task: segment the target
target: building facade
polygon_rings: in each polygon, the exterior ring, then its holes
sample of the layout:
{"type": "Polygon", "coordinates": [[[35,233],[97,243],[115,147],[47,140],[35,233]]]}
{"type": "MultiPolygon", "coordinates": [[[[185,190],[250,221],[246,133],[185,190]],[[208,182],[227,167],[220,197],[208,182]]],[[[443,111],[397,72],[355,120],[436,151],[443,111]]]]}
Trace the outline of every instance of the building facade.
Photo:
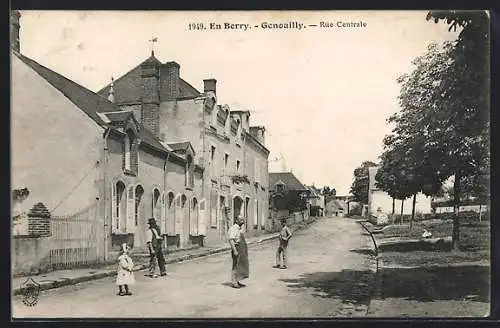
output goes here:
{"type": "MultiPolygon", "coordinates": [[[[147,219],[153,217],[159,222],[169,247],[180,247],[190,244],[200,244],[206,233],[205,221],[200,219],[206,216],[206,202],[202,194],[203,169],[199,164],[198,153],[189,141],[177,139],[173,142],[158,139],[153,130],[154,121],[147,115],[138,117],[132,108],[119,108],[114,102],[114,89],[110,88],[108,95],[103,97],[38,63],[20,53],[20,13],[14,10],[11,15],[13,41],[11,54],[12,72],[12,98],[11,163],[13,206],[13,222],[22,221],[33,206],[41,202],[51,214],[50,232],[43,238],[34,238],[30,229],[15,229],[16,237],[13,247],[13,260],[21,271],[41,264],[36,262],[43,260],[47,266],[54,266],[104,260],[125,241],[136,249],[146,247],[147,219]],[[22,190],[24,197],[15,197],[22,190]]],[[[142,83],[149,84],[146,66],[142,83]]],[[[151,104],[145,101],[143,112],[147,114],[151,104]]],[[[144,93],[142,97],[146,100],[148,95],[144,93]]]]}
{"type": "MultiPolygon", "coordinates": [[[[205,79],[202,93],[180,77],[180,65],[175,62],[161,63],[153,53],[148,59],[115,81],[98,92],[104,98],[113,88],[113,100],[116,106],[122,110],[131,110],[138,121],[142,120],[151,133],[160,140],[167,140],[179,146],[188,141],[192,146],[192,151],[197,154],[192,159],[195,166],[201,168],[200,196],[204,201],[204,215],[198,219],[204,229],[204,243],[209,244],[218,243],[225,240],[227,230],[237,216],[242,215],[247,223],[245,227],[249,235],[257,235],[265,232],[269,225],[268,218],[268,162],[269,150],[265,147],[264,126],[250,126],[250,110],[232,110],[226,105],[217,104],[216,79],[205,79]]],[[[171,214],[167,209],[166,222],[171,222],[171,214]]],[[[168,223],[165,227],[169,232],[168,223]]]]}

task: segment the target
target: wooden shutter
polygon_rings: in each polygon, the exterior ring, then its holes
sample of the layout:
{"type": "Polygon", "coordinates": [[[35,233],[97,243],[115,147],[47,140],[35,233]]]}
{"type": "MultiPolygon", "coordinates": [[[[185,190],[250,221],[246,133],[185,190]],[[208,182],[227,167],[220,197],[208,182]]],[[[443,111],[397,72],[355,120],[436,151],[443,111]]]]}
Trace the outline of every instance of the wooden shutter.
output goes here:
{"type": "Polygon", "coordinates": [[[181,205],[181,197],[182,196],[178,195],[175,200],[175,232],[176,234],[180,234],[182,225],[182,217],[183,213],[181,205]]]}
{"type": "Polygon", "coordinates": [[[261,183],[260,182],[260,163],[258,158],[255,158],[255,173],[254,178],[255,182],[261,183]]]}
{"type": "Polygon", "coordinates": [[[160,227],[162,228],[163,234],[165,234],[167,233],[166,216],[166,210],[165,205],[166,207],[165,197],[165,193],[162,193],[161,200],[161,205],[160,212],[161,210],[160,221],[161,222],[160,227]]]}
{"type": "Polygon", "coordinates": [[[117,196],[116,183],[112,183],[111,186],[111,197],[112,217],[111,215],[112,232],[115,233],[120,229],[118,220],[117,215],[116,206],[117,200],[117,196]]]}
{"type": "Polygon", "coordinates": [[[211,227],[217,227],[217,223],[218,203],[218,195],[212,190],[210,201],[210,223],[211,227]]]}
{"type": "Polygon", "coordinates": [[[122,230],[128,233],[132,233],[135,232],[135,191],[134,186],[129,186],[127,190],[127,212],[126,227],[122,230]]]}
{"type": "Polygon", "coordinates": [[[203,199],[199,202],[198,207],[198,235],[205,236],[206,236],[206,223],[208,220],[207,216],[208,212],[207,210],[206,212],[206,203],[205,199],[203,199]]]}
{"type": "Polygon", "coordinates": [[[255,198],[254,203],[253,224],[254,226],[258,224],[258,200],[256,199],[255,198]]]}
{"type": "Polygon", "coordinates": [[[193,198],[190,202],[190,233],[193,237],[198,235],[198,230],[199,212],[198,208],[199,204],[197,202],[195,208],[194,204],[195,206],[195,201],[193,198]]]}

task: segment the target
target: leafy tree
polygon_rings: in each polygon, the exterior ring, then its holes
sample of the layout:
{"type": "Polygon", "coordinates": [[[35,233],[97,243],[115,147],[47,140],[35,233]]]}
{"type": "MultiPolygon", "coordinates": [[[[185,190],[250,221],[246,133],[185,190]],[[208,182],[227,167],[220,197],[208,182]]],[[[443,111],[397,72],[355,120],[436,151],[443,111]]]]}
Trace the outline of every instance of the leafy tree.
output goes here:
{"type": "Polygon", "coordinates": [[[363,204],[368,204],[368,193],[369,185],[368,172],[368,168],[371,167],[377,166],[376,164],[370,161],[364,161],[361,165],[354,170],[354,180],[350,188],[350,192],[353,196],[353,200],[359,202],[363,204]]]}
{"type": "Polygon", "coordinates": [[[489,165],[489,109],[488,105],[489,89],[488,73],[489,69],[488,55],[489,51],[488,18],[485,12],[469,12],[439,11],[428,13],[427,20],[432,18],[437,22],[444,20],[450,25],[450,29],[459,25],[462,29],[457,41],[444,43],[441,48],[434,44],[429,46],[428,52],[412,61],[416,68],[409,74],[405,74],[397,80],[402,85],[399,99],[402,110],[389,120],[396,125],[393,139],[405,144],[414,136],[418,141],[413,149],[420,151],[416,162],[412,165],[424,193],[428,195],[438,192],[441,183],[454,175],[454,203],[453,244],[457,247],[459,239],[459,222],[458,215],[464,179],[478,179],[489,165]]]}

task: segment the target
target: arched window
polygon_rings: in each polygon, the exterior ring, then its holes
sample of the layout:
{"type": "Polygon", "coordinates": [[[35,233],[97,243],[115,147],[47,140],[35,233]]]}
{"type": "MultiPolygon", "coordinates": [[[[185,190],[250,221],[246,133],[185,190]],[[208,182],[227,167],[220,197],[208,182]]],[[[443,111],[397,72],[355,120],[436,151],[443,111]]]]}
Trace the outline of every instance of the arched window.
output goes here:
{"type": "Polygon", "coordinates": [[[190,235],[195,236],[199,235],[198,234],[198,200],[195,198],[193,198],[192,201],[190,217],[190,235]]]}
{"type": "Polygon", "coordinates": [[[118,230],[120,230],[124,224],[122,224],[122,220],[125,215],[125,211],[121,209],[123,209],[125,189],[126,189],[125,185],[122,181],[118,181],[116,184],[116,198],[114,206],[115,206],[116,228],[118,230]]]}
{"type": "Polygon", "coordinates": [[[167,197],[166,208],[167,206],[166,225],[166,233],[170,235],[176,234],[175,233],[175,207],[174,202],[175,196],[173,192],[169,192],[167,197]]]}
{"type": "Polygon", "coordinates": [[[156,187],[153,191],[152,204],[152,215],[157,221],[160,220],[160,214],[159,209],[160,211],[159,203],[160,205],[160,192],[156,187]]]}
{"type": "Polygon", "coordinates": [[[142,186],[140,185],[138,185],[135,190],[135,203],[134,212],[135,224],[137,227],[140,214],[140,208],[142,197],[144,193],[144,190],[142,186]]]}

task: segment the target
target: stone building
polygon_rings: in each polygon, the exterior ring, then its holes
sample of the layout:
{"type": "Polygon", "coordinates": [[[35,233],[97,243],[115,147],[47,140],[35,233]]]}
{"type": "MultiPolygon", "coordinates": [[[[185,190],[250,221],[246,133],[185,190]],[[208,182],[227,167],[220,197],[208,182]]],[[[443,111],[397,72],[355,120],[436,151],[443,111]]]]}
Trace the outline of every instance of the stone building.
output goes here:
{"type": "MultiPolygon", "coordinates": [[[[163,64],[152,52],[150,57],[109,85],[97,92],[103,97],[107,97],[113,88],[114,103],[119,109],[132,111],[137,121],[144,122],[144,126],[159,140],[168,140],[174,144],[170,146],[183,152],[189,149],[197,155],[192,158],[190,164],[202,169],[200,198],[204,200],[205,216],[198,219],[205,228],[205,243],[212,244],[225,240],[226,231],[236,216],[241,215],[245,218],[247,235],[258,235],[268,229],[268,162],[269,150],[265,147],[264,126],[250,126],[250,110],[232,110],[226,105],[217,104],[216,79],[205,79],[202,93],[180,77],[180,65],[172,61],[163,64]]],[[[174,219],[171,212],[166,209],[165,232],[172,233],[174,219]]]]}
{"type": "MultiPolygon", "coordinates": [[[[202,186],[203,168],[197,158],[199,154],[187,139],[177,138],[172,141],[160,140],[154,126],[157,122],[151,114],[155,99],[147,91],[140,95],[145,99],[142,112],[146,114],[138,117],[132,108],[121,108],[114,104],[114,91],[112,87],[104,98],[20,53],[20,13],[14,10],[11,14],[11,63],[12,67],[11,130],[12,149],[11,166],[13,196],[21,190],[25,196],[14,204],[13,217],[23,217],[36,204],[41,203],[50,211],[52,232],[42,239],[17,236],[13,245],[13,261],[26,268],[36,266],[39,260],[49,261],[47,265],[56,265],[105,260],[112,251],[125,241],[135,248],[146,247],[147,218],[155,217],[163,228],[169,248],[199,243],[206,232],[205,219],[207,211],[202,186]]],[[[143,72],[145,85],[152,83],[147,65],[143,72]]]]}

